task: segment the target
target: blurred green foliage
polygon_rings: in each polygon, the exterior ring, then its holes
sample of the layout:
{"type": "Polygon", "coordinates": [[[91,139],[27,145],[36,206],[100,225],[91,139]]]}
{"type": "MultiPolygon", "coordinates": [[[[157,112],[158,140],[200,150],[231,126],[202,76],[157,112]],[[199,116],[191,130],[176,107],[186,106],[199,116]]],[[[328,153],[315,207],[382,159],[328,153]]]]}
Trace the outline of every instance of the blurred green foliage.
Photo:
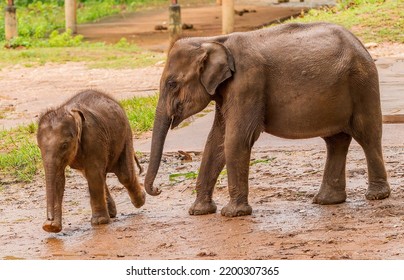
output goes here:
{"type": "MultiPolygon", "coordinates": [[[[6,45],[14,48],[20,46],[28,47],[47,46],[62,46],[59,44],[54,44],[49,41],[51,34],[55,40],[56,36],[55,31],[62,35],[67,44],[66,46],[76,45],[83,38],[70,38],[72,34],[63,34],[64,30],[64,0],[44,0],[40,1],[30,0],[15,0],[15,5],[17,8],[18,32],[18,37],[6,45]]],[[[135,11],[140,8],[145,7],[166,4],[167,0],[78,0],[77,21],[80,25],[80,23],[96,21],[100,18],[123,12],[135,11]]],[[[4,23],[4,11],[0,13],[0,42],[4,42],[5,38],[4,23]]],[[[7,4],[6,0],[0,1],[0,9],[3,11],[7,4]]]]}

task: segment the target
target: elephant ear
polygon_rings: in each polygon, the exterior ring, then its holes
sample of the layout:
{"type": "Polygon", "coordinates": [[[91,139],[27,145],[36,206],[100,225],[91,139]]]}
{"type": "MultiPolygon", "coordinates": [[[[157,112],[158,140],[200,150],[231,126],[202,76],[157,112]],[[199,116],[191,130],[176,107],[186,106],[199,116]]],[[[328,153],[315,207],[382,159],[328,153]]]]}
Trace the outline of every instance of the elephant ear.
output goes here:
{"type": "Polygon", "coordinates": [[[217,88],[220,84],[232,76],[232,73],[235,72],[234,60],[232,55],[229,49],[220,43],[214,42],[207,42],[209,43],[204,43],[200,46],[205,50],[205,54],[202,63],[200,80],[202,84],[206,90],[210,95],[214,95],[217,88]]]}
{"type": "Polygon", "coordinates": [[[77,131],[78,135],[78,141],[80,144],[81,140],[83,123],[85,120],[85,119],[84,115],[82,111],[78,109],[73,109],[69,111],[71,112],[70,113],[73,117],[75,121],[77,131]]]}

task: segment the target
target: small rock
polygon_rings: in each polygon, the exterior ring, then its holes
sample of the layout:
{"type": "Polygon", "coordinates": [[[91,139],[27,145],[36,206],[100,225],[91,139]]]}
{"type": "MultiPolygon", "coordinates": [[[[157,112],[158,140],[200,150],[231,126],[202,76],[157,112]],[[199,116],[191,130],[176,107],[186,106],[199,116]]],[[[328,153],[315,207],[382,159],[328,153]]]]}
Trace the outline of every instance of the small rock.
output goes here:
{"type": "Polygon", "coordinates": [[[217,254],[212,252],[208,253],[204,252],[201,252],[196,255],[199,257],[212,257],[217,256],[217,254]]]}
{"type": "Polygon", "coordinates": [[[160,25],[156,25],[154,29],[158,31],[161,30],[167,30],[168,29],[167,26],[160,25]]]}
{"type": "Polygon", "coordinates": [[[184,30],[193,29],[193,24],[188,24],[184,23],[183,25],[182,23],[182,29],[184,30]]]}

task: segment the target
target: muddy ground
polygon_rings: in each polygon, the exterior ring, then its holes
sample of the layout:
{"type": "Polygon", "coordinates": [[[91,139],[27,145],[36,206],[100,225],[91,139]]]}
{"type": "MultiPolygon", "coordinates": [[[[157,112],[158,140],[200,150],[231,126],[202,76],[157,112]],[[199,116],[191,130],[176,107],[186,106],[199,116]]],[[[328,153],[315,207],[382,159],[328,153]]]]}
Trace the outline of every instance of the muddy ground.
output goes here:
{"type": "MultiPolygon", "coordinates": [[[[64,202],[63,231],[57,234],[45,233],[41,227],[46,217],[45,189],[43,173],[39,174],[32,183],[22,184],[7,178],[0,178],[0,259],[404,259],[404,144],[398,141],[384,146],[385,159],[392,191],[391,197],[381,201],[367,201],[364,196],[367,186],[367,170],[363,152],[357,144],[352,145],[348,156],[347,173],[347,201],[341,205],[325,206],[315,205],[310,202],[320,186],[325,160],[325,145],[292,145],[279,148],[260,148],[253,151],[250,173],[250,203],[253,208],[252,216],[233,218],[225,218],[220,215],[220,209],[229,201],[225,172],[219,179],[214,195],[218,208],[218,213],[204,216],[188,216],[188,209],[196,197],[193,191],[195,180],[192,175],[198,171],[201,157],[200,153],[192,154],[193,162],[182,162],[178,153],[166,153],[156,182],[164,190],[159,197],[147,196],[146,205],[139,210],[133,207],[125,190],[111,174],[108,179],[108,184],[117,204],[118,214],[108,226],[90,226],[91,211],[86,181],[74,169],[68,172],[64,202]],[[188,177],[174,176],[187,173],[188,177]]],[[[32,70],[19,66],[0,71],[0,104],[6,116],[0,120],[3,127],[9,127],[32,120],[47,107],[57,105],[79,90],[90,87],[101,88],[118,98],[150,93],[157,89],[161,66],[138,69],[119,70],[89,69],[83,63],[70,63],[63,65],[46,65],[32,70]]],[[[377,55],[402,53],[403,45],[384,44],[372,51],[377,55]]],[[[142,165],[147,169],[148,152],[141,156],[142,165]]]]}
{"type": "MultiPolygon", "coordinates": [[[[219,210],[229,201],[225,173],[220,177],[214,195],[218,208],[218,213],[204,216],[189,216],[187,210],[196,197],[192,190],[196,179],[181,177],[169,178],[170,174],[192,174],[197,171],[200,163],[200,155],[193,155],[193,162],[182,163],[178,154],[166,154],[156,182],[164,190],[159,197],[147,197],[146,205],[139,210],[133,207],[125,190],[113,176],[109,176],[108,184],[117,204],[118,214],[108,226],[90,226],[91,213],[87,186],[81,175],[73,171],[68,172],[65,194],[63,232],[52,235],[41,230],[41,225],[45,218],[45,191],[42,174],[31,184],[3,184],[0,199],[1,226],[0,230],[1,258],[6,259],[22,258],[27,259],[404,259],[404,183],[403,146],[385,147],[385,157],[392,189],[391,197],[381,201],[367,201],[365,197],[367,172],[363,152],[357,145],[353,145],[349,153],[347,179],[347,201],[341,205],[325,206],[315,205],[310,202],[320,186],[325,157],[325,148],[320,146],[254,150],[250,176],[250,203],[253,208],[253,214],[247,217],[231,218],[221,217],[219,210]]],[[[143,165],[147,167],[148,154],[142,157],[143,165]]]]}

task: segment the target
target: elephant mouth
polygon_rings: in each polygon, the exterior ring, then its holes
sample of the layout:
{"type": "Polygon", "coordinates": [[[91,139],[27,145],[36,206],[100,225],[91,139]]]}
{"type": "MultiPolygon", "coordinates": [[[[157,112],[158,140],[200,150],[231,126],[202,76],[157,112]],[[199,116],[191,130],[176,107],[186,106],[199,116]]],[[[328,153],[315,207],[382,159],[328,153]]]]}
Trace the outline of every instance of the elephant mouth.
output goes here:
{"type": "Polygon", "coordinates": [[[172,118],[171,123],[171,129],[173,129],[177,127],[182,121],[182,119],[177,116],[174,115],[172,118]]]}
{"type": "Polygon", "coordinates": [[[174,107],[176,109],[172,112],[171,119],[171,129],[173,129],[177,127],[184,119],[182,116],[183,114],[183,107],[181,103],[177,101],[174,107]]]}

